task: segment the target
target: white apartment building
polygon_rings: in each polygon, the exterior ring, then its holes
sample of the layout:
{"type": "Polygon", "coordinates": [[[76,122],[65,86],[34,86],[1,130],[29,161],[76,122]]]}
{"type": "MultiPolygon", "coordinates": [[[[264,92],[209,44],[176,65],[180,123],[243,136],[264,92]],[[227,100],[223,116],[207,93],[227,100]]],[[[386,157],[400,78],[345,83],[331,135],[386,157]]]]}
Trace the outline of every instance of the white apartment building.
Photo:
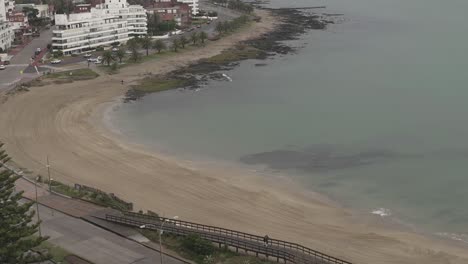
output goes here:
{"type": "Polygon", "coordinates": [[[7,21],[6,16],[6,5],[5,0],[0,0],[0,21],[7,21]]]}
{"type": "Polygon", "coordinates": [[[143,7],[136,5],[130,5],[124,0],[106,0],[104,4],[99,5],[95,8],[91,8],[90,12],[83,13],[63,14],[55,14],[55,20],[56,28],[53,32],[52,43],[52,47],[53,51],[61,50],[64,54],[81,53],[94,49],[100,46],[107,46],[116,43],[126,43],[132,36],[139,35],[146,35],[147,31],[146,18],[146,14],[143,7]]]}
{"type": "Polygon", "coordinates": [[[102,9],[106,11],[106,14],[117,15],[122,19],[127,21],[129,26],[133,28],[131,35],[147,35],[147,19],[146,10],[142,6],[138,5],[129,5],[126,0],[107,0],[102,4],[95,7],[102,9]]]}
{"type": "Polygon", "coordinates": [[[14,38],[14,32],[6,18],[6,11],[5,4],[4,0],[0,0],[0,49],[1,49],[0,53],[4,53],[7,49],[11,47],[11,43],[13,42],[14,38]]]}
{"type": "MultiPolygon", "coordinates": [[[[177,0],[177,2],[188,3],[192,10],[192,15],[194,15],[198,14],[199,10],[199,0],[177,0]]],[[[153,0],[156,2],[170,2],[173,0],[153,0]]]]}

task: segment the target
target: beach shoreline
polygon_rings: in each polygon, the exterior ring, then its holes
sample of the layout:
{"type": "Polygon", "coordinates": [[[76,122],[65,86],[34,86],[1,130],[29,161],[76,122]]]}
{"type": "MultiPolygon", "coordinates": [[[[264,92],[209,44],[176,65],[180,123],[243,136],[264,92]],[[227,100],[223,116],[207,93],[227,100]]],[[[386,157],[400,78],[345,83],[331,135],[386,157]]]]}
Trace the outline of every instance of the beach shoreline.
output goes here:
{"type": "Polygon", "coordinates": [[[152,61],[125,68],[118,75],[105,75],[96,79],[57,86],[34,87],[30,91],[13,96],[0,106],[0,138],[4,143],[7,151],[16,163],[38,173],[44,167],[47,154],[50,158],[53,178],[66,183],[82,183],[110,192],[135,203],[137,209],[151,210],[167,216],[176,215],[183,219],[240,230],[261,235],[268,234],[272,237],[297,242],[331,255],[358,263],[468,263],[468,254],[465,248],[412,233],[378,227],[373,224],[363,223],[353,218],[351,213],[322,199],[320,195],[304,190],[295,183],[273,182],[252,173],[245,173],[235,169],[207,168],[143,150],[138,146],[123,141],[104,126],[103,117],[106,108],[124,95],[128,87],[120,84],[121,79],[126,79],[128,84],[136,83],[141,78],[140,74],[143,70],[163,74],[186,65],[191,61],[214,56],[228,47],[272,30],[275,25],[275,18],[261,10],[262,22],[254,24],[249,28],[212,43],[206,47],[156,61],[152,61]]]}

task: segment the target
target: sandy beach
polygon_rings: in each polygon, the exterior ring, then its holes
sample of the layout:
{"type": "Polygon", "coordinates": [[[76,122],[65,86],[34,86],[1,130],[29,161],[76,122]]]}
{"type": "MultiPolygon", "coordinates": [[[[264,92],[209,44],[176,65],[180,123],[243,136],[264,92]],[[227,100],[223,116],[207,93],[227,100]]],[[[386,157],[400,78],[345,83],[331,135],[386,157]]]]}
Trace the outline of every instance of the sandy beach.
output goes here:
{"type": "Polygon", "coordinates": [[[178,215],[181,219],[215,225],[296,242],[323,252],[357,263],[424,263],[428,264],[457,263],[468,263],[468,250],[461,245],[400,230],[385,227],[376,220],[364,221],[356,218],[349,212],[329,202],[324,198],[290,182],[277,180],[269,181],[264,177],[234,169],[201,166],[155,153],[148,152],[137,146],[123,141],[103,125],[104,110],[125,94],[129,84],[142,78],[144,72],[165,73],[199,59],[213,56],[240,41],[255,37],[274,28],[276,19],[266,11],[259,11],[263,21],[202,48],[124,68],[117,75],[102,75],[96,79],[61,85],[34,87],[28,92],[14,95],[0,106],[0,140],[6,143],[6,149],[14,161],[25,168],[42,174],[47,154],[52,165],[52,178],[67,183],[80,183],[111,192],[135,204],[137,209],[152,210],[168,217],[178,215]],[[119,84],[122,79],[127,80],[125,85],[119,84]]]}

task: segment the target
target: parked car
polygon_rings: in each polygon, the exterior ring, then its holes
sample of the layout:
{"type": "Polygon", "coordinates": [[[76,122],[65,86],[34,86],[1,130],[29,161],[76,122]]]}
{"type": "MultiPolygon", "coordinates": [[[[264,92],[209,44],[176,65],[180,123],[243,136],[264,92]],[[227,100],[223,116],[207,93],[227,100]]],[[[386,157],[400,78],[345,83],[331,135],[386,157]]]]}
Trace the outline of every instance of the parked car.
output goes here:
{"type": "Polygon", "coordinates": [[[5,65],[0,65],[0,70],[5,70],[6,69],[5,65]]]}
{"type": "Polygon", "coordinates": [[[97,61],[97,58],[88,58],[88,62],[93,62],[97,61]]]}
{"type": "Polygon", "coordinates": [[[51,64],[57,64],[61,63],[61,60],[57,59],[55,59],[51,61],[51,64]]]}
{"type": "Polygon", "coordinates": [[[98,56],[97,59],[98,60],[102,60],[102,56],[98,56]]]}
{"type": "Polygon", "coordinates": [[[117,52],[119,49],[117,47],[113,47],[115,48],[112,48],[112,52],[117,52]]]}
{"type": "Polygon", "coordinates": [[[87,53],[85,55],[84,53],[84,58],[90,58],[92,55],[93,54],[87,53]]]}
{"type": "Polygon", "coordinates": [[[98,64],[102,64],[102,60],[97,60],[93,63],[98,64]]]}
{"type": "Polygon", "coordinates": [[[10,61],[9,60],[5,60],[4,62],[3,60],[3,65],[9,65],[10,63],[10,61]]]}

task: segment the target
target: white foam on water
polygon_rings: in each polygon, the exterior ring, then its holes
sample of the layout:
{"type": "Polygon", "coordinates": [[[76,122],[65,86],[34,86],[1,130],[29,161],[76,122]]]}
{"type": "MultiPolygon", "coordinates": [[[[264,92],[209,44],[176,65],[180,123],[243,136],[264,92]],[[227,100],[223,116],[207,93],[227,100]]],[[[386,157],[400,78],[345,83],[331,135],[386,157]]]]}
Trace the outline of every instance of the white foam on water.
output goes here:
{"type": "Polygon", "coordinates": [[[376,209],[370,212],[373,214],[378,215],[382,217],[390,216],[391,215],[391,211],[389,209],[383,208],[380,208],[376,209]]]}
{"type": "Polygon", "coordinates": [[[460,242],[462,242],[468,244],[468,235],[466,234],[449,233],[447,232],[440,232],[435,234],[438,236],[439,236],[460,242]]]}
{"type": "Polygon", "coordinates": [[[228,81],[232,82],[232,78],[228,76],[228,75],[223,73],[222,76],[226,78],[228,81]]]}

